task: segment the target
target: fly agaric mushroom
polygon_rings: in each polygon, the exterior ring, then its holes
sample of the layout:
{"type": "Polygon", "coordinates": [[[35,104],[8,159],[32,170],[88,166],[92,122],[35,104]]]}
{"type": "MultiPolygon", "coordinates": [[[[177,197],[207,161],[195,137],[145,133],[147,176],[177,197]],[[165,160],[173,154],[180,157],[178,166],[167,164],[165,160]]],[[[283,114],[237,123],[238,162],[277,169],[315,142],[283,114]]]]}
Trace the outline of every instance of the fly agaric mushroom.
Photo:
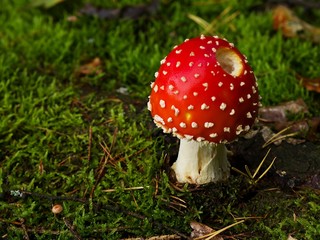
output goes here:
{"type": "Polygon", "coordinates": [[[227,179],[230,174],[230,165],[227,159],[227,149],[225,144],[236,139],[243,132],[247,132],[253,124],[258,113],[259,101],[259,96],[256,79],[244,55],[231,43],[216,36],[202,36],[186,40],[181,44],[173,49],[161,62],[160,68],[155,74],[155,80],[151,85],[152,90],[149,98],[148,107],[156,125],[162,128],[165,133],[171,133],[180,139],[180,146],[177,160],[172,166],[178,182],[182,183],[203,184],[227,179]]]}

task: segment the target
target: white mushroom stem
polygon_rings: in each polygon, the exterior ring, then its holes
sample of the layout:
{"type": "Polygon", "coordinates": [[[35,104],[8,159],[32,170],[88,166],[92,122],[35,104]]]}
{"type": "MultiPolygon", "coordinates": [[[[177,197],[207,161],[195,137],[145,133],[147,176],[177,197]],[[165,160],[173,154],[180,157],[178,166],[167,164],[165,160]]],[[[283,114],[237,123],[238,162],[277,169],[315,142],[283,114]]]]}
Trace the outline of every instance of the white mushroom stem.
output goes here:
{"type": "Polygon", "coordinates": [[[192,140],[188,140],[184,138],[180,140],[180,146],[177,161],[173,164],[172,168],[175,172],[177,181],[181,183],[202,184],[211,182],[215,182],[225,180],[229,177],[230,173],[230,165],[227,159],[227,150],[224,144],[220,144],[200,142],[192,140]]]}

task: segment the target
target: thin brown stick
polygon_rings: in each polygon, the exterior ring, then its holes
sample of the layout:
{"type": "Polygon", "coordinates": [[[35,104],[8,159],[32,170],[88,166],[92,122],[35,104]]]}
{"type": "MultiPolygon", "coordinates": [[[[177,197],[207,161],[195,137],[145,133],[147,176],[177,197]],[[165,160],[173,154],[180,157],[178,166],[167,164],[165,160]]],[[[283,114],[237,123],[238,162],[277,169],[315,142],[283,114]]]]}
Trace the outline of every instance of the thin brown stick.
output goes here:
{"type": "Polygon", "coordinates": [[[29,237],[27,228],[25,224],[24,225],[25,220],[23,219],[21,219],[20,222],[21,222],[21,226],[23,230],[24,234],[24,237],[22,237],[26,240],[29,240],[30,238],[29,237]]]}
{"type": "Polygon", "coordinates": [[[74,237],[75,239],[80,240],[82,239],[80,235],[76,232],[74,225],[71,223],[70,222],[67,218],[64,217],[63,220],[65,224],[74,237]]]}
{"type": "Polygon", "coordinates": [[[89,126],[89,135],[88,150],[88,158],[87,156],[89,162],[91,159],[91,155],[92,141],[92,126],[89,126]]]}

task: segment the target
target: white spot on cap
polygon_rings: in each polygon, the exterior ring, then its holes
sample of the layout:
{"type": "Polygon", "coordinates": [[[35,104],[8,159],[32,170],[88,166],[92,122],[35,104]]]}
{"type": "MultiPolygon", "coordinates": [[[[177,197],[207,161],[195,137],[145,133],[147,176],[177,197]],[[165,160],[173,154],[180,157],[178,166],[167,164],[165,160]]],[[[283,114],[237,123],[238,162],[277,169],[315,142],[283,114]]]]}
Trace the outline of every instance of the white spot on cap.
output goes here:
{"type": "Polygon", "coordinates": [[[234,44],[233,43],[229,43],[230,46],[233,47],[234,47],[234,44]]]}
{"type": "Polygon", "coordinates": [[[212,41],[210,40],[206,43],[208,44],[212,44],[212,41]]]}
{"type": "Polygon", "coordinates": [[[251,97],[251,95],[249,94],[247,94],[247,99],[250,99],[251,97]]]}
{"type": "Polygon", "coordinates": [[[246,125],[244,129],[245,131],[249,131],[250,130],[250,126],[248,125],[246,125]]]}
{"type": "Polygon", "coordinates": [[[245,84],[245,82],[240,82],[240,86],[244,86],[245,84]]]}
{"type": "Polygon", "coordinates": [[[202,65],[202,63],[200,63],[199,62],[198,67],[201,67],[202,65]]]}
{"type": "Polygon", "coordinates": [[[201,110],[205,110],[209,109],[209,106],[204,103],[201,105],[201,110]]]}
{"type": "Polygon", "coordinates": [[[179,94],[179,91],[177,90],[173,92],[176,96],[177,95],[179,94]]]}
{"type": "Polygon", "coordinates": [[[214,126],[214,123],[210,122],[205,122],[204,125],[205,128],[210,128],[214,126]]]}
{"type": "Polygon", "coordinates": [[[256,92],[257,92],[255,87],[253,86],[252,87],[252,91],[254,95],[256,92]]]}
{"type": "Polygon", "coordinates": [[[230,127],[224,127],[223,131],[226,132],[230,132],[230,127]]]}
{"type": "Polygon", "coordinates": [[[182,50],[182,49],[174,51],[177,53],[175,54],[180,54],[182,50]]]}
{"type": "Polygon", "coordinates": [[[194,62],[190,62],[189,65],[191,68],[194,64],[194,62]]]}
{"type": "Polygon", "coordinates": [[[209,136],[212,138],[215,138],[219,135],[216,133],[211,133],[209,136]]]}
{"type": "Polygon", "coordinates": [[[250,112],[247,112],[246,116],[248,117],[246,118],[252,118],[252,116],[250,112]]]}
{"type": "Polygon", "coordinates": [[[219,41],[216,41],[216,45],[219,46],[219,41]]]}
{"type": "Polygon", "coordinates": [[[183,98],[185,100],[188,98],[187,95],[184,95],[183,98]]]}
{"type": "Polygon", "coordinates": [[[158,71],[157,73],[156,71],[154,75],[155,77],[156,79],[159,75],[158,71]]]}
{"type": "Polygon", "coordinates": [[[151,82],[150,85],[151,88],[153,88],[155,84],[154,82],[151,82]]]}
{"type": "Polygon", "coordinates": [[[182,122],[178,125],[182,128],[186,128],[186,123],[182,122]]]}
{"type": "Polygon", "coordinates": [[[169,123],[173,122],[173,118],[171,117],[170,116],[167,120],[168,124],[169,123]]]}
{"type": "Polygon", "coordinates": [[[163,84],[160,88],[162,90],[164,90],[165,89],[163,84]]]}
{"type": "Polygon", "coordinates": [[[172,104],[171,109],[174,110],[175,114],[175,116],[178,116],[179,112],[180,112],[178,108],[177,108],[173,105],[172,104]]]}
{"type": "Polygon", "coordinates": [[[183,41],[186,42],[190,40],[188,38],[183,41]]]}
{"type": "Polygon", "coordinates": [[[230,90],[232,91],[234,88],[234,86],[231,82],[230,84],[230,90]]]}
{"type": "Polygon", "coordinates": [[[160,64],[164,64],[166,62],[166,58],[165,58],[161,60],[160,63],[160,64]]]}
{"type": "Polygon", "coordinates": [[[171,92],[174,88],[174,86],[173,85],[169,85],[168,87],[171,92]]]}
{"type": "Polygon", "coordinates": [[[212,48],[211,50],[215,53],[217,51],[216,48],[212,48]]]}
{"type": "Polygon", "coordinates": [[[164,100],[161,99],[159,102],[161,108],[165,108],[166,105],[164,100]]]}
{"type": "Polygon", "coordinates": [[[209,58],[210,56],[208,54],[204,54],[204,58],[205,57],[209,58]]]}
{"type": "Polygon", "coordinates": [[[206,139],[202,137],[198,137],[196,140],[199,142],[203,141],[204,140],[206,139]]]}
{"type": "Polygon", "coordinates": [[[167,62],[166,65],[169,66],[172,64],[169,62],[167,62]]]}
{"type": "Polygon", "coordinates": [[[190,53],[190,56],[195,56],[195,54],[192,50],[190,53]]]}
{"type": "Polygon", "coordinates": [[[248,74],[247,73],[247,70],[244,70],[244,75],[248,74]]]}
{"type": "Polygon", "coordinates": [[[215,96],[212,96],[211,99],[213,102],[217,99],[216,98],[215,96]]]}
{"type": "Polygon", "coordinates": [[[224,86],[223,85],[223,82],[219,82],[218,85],[220,87],[224,86]]]}
{"type": "Polygon", "coordinates": [[[205,49],[205,47],[204,46],[200,46],[200,49],[205,49]]]}
{"type": "Polygon", "coordinates": [[[177,60],[176,67],[179,67],[181,63],[182,62],[178,61],[177,60]]]}
{"type": "Polygon", "coordinates": [[[152,111],[152,106],[149,100],[147,104],[147,109],[150,111],[152,111]]]}
{"type": "Polygon", "coordinates": [[[207,91],[208,87],[208,83],[207,82],[202,84],[205,88],[205,91],[207,91]]]}
{"type": "Polygon", "coordinates": [[[173,127],[172,130],[173,133],[176,133],[178,131],[177,128],[173,127]]]}
{"type": "Polygon", "coordinates": [[[194,106],[192,105],[190,105],[186,108],[189,110],[193,110],[194,108],[194,106]]]}
{"type": "Polygon", "coordinates": [[[167,74],[167,71],[163,70],[162,74],[163,72],[163,75],[165,75],[167,74]]]}
{"type": "Polygon", "coordinates": [[[213,71],[211,71],[211,73],[214,77],[215,76],[215,72],[213,71]]]}
{"type": "Polygon", "coordinates": [[[197,78],[201,75],[198,74],[194,74],[194,77],[197,78]]]}
{"type": "Polygon", "coordinates": [[[235,110],[233,108],[230,112],[230,114],[231,116],[235,114],[235,110]]]}
{"type": "Polygon", "coordinates": [[[154,121],[163,124],[161,125],[165,125],[165,123],[163,119],[163,118],[158,115],[155,115],[154,117],[154,121]]]}
{"type": "Polygon", "coordinates": [[[166,133],[170,133],[171,132],[171,128],[168,128],[164,126],[162,126],[163,132],[166,133]]]}
{"type": "Polygon", "coordinates": [[[187,81],[186,77],[183,76],[180,78],[182,82],[186,82],[187,81]]]}
{"type": "Polygon", "coordinates": [[[221,103],[220,108],[221,110],[225,110],[227,106],[225,103],[221,103]]]}
{"type": "Polygon", "coordinates": [[[197,128],[198,126],[199,125],[195,122],[192,122],[191,125],[192,128],[197,128]]]}
{"type": "Polygon", "coordinates": [[[241,96],[239,99],[240,104],[241,103],[245,101],[244,100],[241,96]]]}
{"type": "Polygon", "coordinates": [[[157,93],[158,91],[158,85],[156,83],[153,88],[154,92],[157,93]]]}
{"type": "Polygon", "coordinates": [[[240,126],[237,126],[236,131],[236,135],[239,135],[243,130],[243,129],[242,125],[238,125],[240,126]]]}
{"type": "Polygon", "coordinates": [[[193,92],[193,95],[196,96],[198,95],[198,92],[193,92]]]}

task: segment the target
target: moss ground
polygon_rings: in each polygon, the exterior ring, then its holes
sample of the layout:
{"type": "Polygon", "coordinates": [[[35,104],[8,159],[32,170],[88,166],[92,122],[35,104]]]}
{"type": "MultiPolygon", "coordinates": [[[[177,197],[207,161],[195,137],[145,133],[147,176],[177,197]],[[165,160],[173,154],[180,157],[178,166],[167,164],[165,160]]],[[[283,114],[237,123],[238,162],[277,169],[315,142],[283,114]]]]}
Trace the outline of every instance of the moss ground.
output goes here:
{"type": "MultiPolygon", "coordinates": [[[[159,66],[159,61],[176,45],[205,31],[188,17],[189,13],[211,22],[225,9],[230,8],[229,15],[236,12],[236,17],[227,22],[217,21],[214,32],[233,42],[248,58],[257,76],[263,105],[273,105],[284,101],[302,98],[306,101],[313,116],[319,115],[319,95],[304,89],[296,78],[296,73],[312,78],[320,77],[320,46],[301,39],[286,39],[272,29],[271,13],[262,1],[246,1],[243,5],[234,0],[224,1],[162,1],[155,13],[132,18],[104,19],[79,12],[87,2],[102,9],[123,7],[128,5],[149,4],[143,1],[66,1],[47,9],[41,6],[35,7],[26,0],[3,0],[0,11],[0,236],[4,239],[70,239],[76,237],[87,239],[117,239],[129,237],[146,237],[165,234],[190,235],[190,220],[196,220],[218,229],[234,222],[234,217],[246,217],[246,222],[226,231],[226,235],[241,239],[286,239],[290,233],[298,239],[320,239],[320,193],[313,190],[300,190],[295,193],[266,190],[262,184],[252,197],[248,197],[250,187],[240,175],[233,175],[228,183],[206,186],[195,192],[187,186],[177,189],[171,181],[166,164],[170,155],[177,150],[177,142],[156,129],[145,106],[155,72],[159,66]],[[95,58],[101,60],[99,73],[86,74],[78,69],[95,58]],[[50,211],[53,204],[62,204],[63,212],[55,215],[50,211]],[[70,16],[77,16],[77,21],[68,20],[70,16]],[[118,90],[124,88],[127,92],[121,95],[118,90]]],[[[308,16],[308,20],[320,25],[320,11],[314,10],[308,16]]]]}

